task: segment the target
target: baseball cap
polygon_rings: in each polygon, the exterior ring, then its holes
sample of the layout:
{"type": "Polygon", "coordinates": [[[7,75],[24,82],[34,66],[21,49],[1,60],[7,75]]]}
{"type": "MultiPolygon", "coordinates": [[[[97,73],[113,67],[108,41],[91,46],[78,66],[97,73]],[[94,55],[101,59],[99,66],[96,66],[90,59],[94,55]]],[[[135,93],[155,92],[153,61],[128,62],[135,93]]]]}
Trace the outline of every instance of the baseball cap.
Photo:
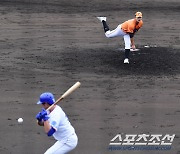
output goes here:
{"type": "Polygon", "coordinates": [[[137,17],[141,17],[142,19],[142,13],[140,12],[136,12],[135,15],[137,17]]]}
{"type": "Polygon", "coordinates": [[[48,103],[49,105],[53,105],[51,104],[55,103],[55,99],[52,93],[48,92],[43,93],[41,94],[38,102],[36,103],[39,104],[48,103]]]}

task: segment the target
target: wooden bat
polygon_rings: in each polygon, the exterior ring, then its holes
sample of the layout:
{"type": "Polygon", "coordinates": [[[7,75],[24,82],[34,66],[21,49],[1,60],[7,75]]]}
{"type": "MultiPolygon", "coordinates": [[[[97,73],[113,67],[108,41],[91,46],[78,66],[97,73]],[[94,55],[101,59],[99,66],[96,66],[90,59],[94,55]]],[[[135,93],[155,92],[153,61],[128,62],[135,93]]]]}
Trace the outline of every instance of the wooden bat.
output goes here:
{"type": "Polygon", "coordinates": [[[47,111],[51,109],[53,106],[57,104],[62,100],[69,95],[78,88],[81,84],[80,82],[76,82],[73,86],[68,89],[59,99],[57,99],[55,103],[51,105],[47,110],[46,108],[47,111]]]}
{"type": "MultiPolygon", "coordinates": [[[[80,82],[76,82],[73,86],[68,89],[59,99],[57,99],[55,103],[51,105],[47,110],[46,108],[46,111],[50,110],[53,106],[57,104],[66,97],[78,88],[81,84],[80,82]]],[[[44,126],[44,123],[40,121],[37,120],[38,125],[43,126],[44,126]]]]}

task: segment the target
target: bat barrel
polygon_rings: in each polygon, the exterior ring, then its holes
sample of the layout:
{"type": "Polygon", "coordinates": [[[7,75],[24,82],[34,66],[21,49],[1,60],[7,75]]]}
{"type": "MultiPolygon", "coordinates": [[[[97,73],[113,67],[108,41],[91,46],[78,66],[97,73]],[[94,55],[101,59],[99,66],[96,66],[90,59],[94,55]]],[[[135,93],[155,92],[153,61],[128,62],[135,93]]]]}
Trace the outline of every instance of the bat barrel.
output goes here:
{"type": "Polygon", "coordinates": [[[51,109],[52,107],[58,103],[63,99],[69,95],[78,88],[79,88],[79,87],[81,84],[79,81],[77,82],[71,87],[58,99],[57,99],[55,103],[51,105],[47,110],[46,108],[47,111],[51,109]]]}

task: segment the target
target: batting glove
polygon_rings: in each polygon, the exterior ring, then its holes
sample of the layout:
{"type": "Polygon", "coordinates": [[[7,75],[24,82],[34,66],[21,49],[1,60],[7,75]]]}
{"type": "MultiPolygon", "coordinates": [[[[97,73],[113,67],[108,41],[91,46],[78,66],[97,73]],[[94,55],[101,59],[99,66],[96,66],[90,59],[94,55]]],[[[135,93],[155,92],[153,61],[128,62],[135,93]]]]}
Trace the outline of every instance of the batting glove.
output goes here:
{"type": "Polygon", "coordinates": [[[49,118],[47,114],[47,112],[44,108],[40,111],[42,112],[40,112],[36,115],[36,119],[41,122],[42,120],[47,121],[49,118]]]}
{"type": "Polygon", "coordinates": [[[36,118],[40,123],[42,120],[41,112],[39,112],[36,116],[36,118]]]}
{"type": "Polygon", "coordinates": [[[41,116],[44,121],[47,121],[49,118],[47,114],[47,111],[44,109],[42,109],[41,112],[41,116]]]}

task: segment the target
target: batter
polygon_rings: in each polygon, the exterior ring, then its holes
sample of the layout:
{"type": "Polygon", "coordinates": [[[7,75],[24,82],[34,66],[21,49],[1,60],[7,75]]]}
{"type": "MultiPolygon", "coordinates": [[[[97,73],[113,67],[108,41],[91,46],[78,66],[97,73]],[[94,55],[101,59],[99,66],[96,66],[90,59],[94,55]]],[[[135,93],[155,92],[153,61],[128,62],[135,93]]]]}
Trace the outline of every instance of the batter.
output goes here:
{"type": "Polygon", "coordinates": [[[56,105],[54,105],[47,113],[46,109],[54,103],[55,103],[55,100],[53,94],[48,92],[46,92],[40,95],[40,100],[36,103],[38,104],[42,104],[42,110],[36,116],[37,121],[38,119],[38,123],[40,126],[44,126],[44,129],[47,134],[49,137],[52,136],[58,141],[46,151],[45,154],[65,154],[71,151],[72,150],[77,146],[78,140],[77,136],[73,127],[69,121],[68,118],[60,106],[56,105]]]}

